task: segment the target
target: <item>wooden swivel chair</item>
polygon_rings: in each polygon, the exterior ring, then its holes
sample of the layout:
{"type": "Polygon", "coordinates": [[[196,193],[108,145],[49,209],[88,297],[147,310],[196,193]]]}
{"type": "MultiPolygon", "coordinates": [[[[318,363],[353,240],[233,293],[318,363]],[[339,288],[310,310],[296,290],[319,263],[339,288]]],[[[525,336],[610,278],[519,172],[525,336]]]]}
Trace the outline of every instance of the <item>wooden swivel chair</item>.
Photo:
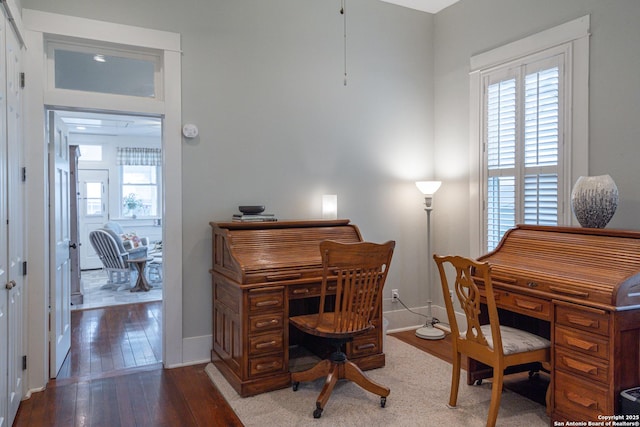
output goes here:
{"type": "Polygon", "coordinates": [[[314,418],[319,418],[338,380],[343,379],[352,381],[364,389],[380,396],[381,407],[385,406],[390,389],[369,379],[356,364],[348,360],[343,350],[346,343],[373,328],[372,319],[379,310],[384,285],[395,245],[394,241],[378,244],[368,242],[350,243],[340,243],[332,241],[320,242],[320,249],[323,265],[322,286],[318,313],[291,317],[289,322],[304,333],[328,339],[335,349],[328,359],[323,360],[308,370],[291,374],[293,390],[297,391],[300,381],[311,381],[326,376],[326,381],[316,402],[316,408],[313,413],[314,418]],[[329,293],[327,289],[329,285],[336,288],[335,304],[328,302],[326,298],[329,293]]]}
{"type": "Polygon", "coordinates": [[[491,401],[488,414],[487,427],[495,426],[500,403],[505,367],[537,362],[548,364],[550,360],[550,342],[546,339],[522,330],[500,325],[488,263],[478,263],[473,260],[458,256],[443,256],[433,255],[439,270],[448,319],[451,327],[453,355],[453,364],[452,379],[449,402],[450,407],[456,407],[460,375],[462,353],[493,368],[493,379],[491,401]],[[453,290],[466,317],[466,331],[461,331],[457,322],[452,300],[449,296],[449,286],[445,269],[447,263],[454,267],[456,275],[453,290]],[[481,294],[473,278],[484,284],[489,324],[480,325],[480,314],[481,294]]]}

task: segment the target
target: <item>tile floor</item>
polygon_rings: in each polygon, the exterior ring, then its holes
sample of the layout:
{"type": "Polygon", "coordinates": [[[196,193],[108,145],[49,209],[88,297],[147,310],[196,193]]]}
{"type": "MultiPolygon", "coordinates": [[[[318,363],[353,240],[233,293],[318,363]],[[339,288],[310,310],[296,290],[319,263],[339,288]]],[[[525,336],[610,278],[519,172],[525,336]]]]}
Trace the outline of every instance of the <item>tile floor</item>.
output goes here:
{"type": "Polygon", "coordinates": [[[100,270],[86,270],[81,272],[81,277],[84,299],[83,304],[72,305],[72,310],[79,310],[143,302],[158,301],[162,301],[162,282],[156,282],[148,281],[153,288],[148,292],[131,292],[127,289],[135,285],[136,273],[131,274],[131,285],[126,284],[119,286],[117,291],[110,287],[103,289],[103,286],[107,284],[107,275],[106,271],[100,270]]]}

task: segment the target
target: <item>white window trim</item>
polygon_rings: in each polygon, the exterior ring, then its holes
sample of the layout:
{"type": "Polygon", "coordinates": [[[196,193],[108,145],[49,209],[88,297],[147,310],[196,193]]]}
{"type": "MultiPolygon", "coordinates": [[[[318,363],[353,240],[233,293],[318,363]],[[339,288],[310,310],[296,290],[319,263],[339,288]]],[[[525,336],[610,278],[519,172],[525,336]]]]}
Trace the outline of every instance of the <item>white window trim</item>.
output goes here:
{"type": "Polygon", "coordinates": [[[470,256],[477,257],[485,252],[482,245],[484,228],[482,224],[484,216],[482,204],[484,183],[483,178],[483,166],[481,149],[482,133],[482,86],[481,75],[483,71],[550,48],[568,43],[570,47],[565,72],[571,73],[572,87],[565,87],[572,106],[567,106],[567,117],[572,118],[565,123],[564,134],[565,144],[571,144],[568,148],[569,155],[564,158],[564,169],[567,177],[564,188],[559,191],[566,196],[558,202],[566,204],[564,208],[565,216],[558,219],[568,225],[577,224],[567,203],[572,184],[579,176],[588,175],[588,109],[589,38],[590,16],[588,15],[486,52],[475,55],[470,59],[470,134],[469,142],[470,168],[470,206],[475,207],[476,215],[470,215],[470,256]]]}
{"type": "Polygon", "coordinates": [[[163,207],[163,238],[173,244],[164,247],[163,276],[165,280],[163,303],[163,362],[165,367],[176,367],[193,361],[192,354],[184,352],[182,297],[182,240],[181,101],[181,67],[180,34],[147,29],[32,10],[23,8],[26,46],[25,67],[31,73],[25,94],[25,116],[30,125],[25,128],[25,148],[27,167],[30,172],[27,195],[29,228],[27,238],[30,259],[44,260],[30,269],[27,298],[30,322],[27,327],[29,367],[27,385],[28,391],[43,389],[48,381],[48,306],[49,300],[48,245],[42,245],[42,236],[48,235],[48,219],[46,177],[46,143],[43,139],[45,105],[63,107],[142,113],[163,116],[163,207]],[[86,97],[67,97],[46,91],[45,60],[44,41],[50,37],[64,36],[145,49],[154,49],[162,51],[164,101],[150,100],[146,104],[125,102],[126,97],[103,97],[94,104],[88,104],[86,97]]]}

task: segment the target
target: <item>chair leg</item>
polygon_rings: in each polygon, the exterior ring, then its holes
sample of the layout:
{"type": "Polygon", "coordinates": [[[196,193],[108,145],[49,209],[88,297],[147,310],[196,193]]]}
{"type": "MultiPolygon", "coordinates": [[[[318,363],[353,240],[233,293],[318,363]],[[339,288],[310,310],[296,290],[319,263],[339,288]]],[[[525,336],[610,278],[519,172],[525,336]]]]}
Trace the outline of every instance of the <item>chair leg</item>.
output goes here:
{"type": "MultiPolygon", "coordinates": [[[[552,405],[551,407],[552,399],[551,401],[552,395],[552,389],[553,379],[552,377],[547,388],[546,395],[545,394],[546,412],[548,416],[550,416],[552,411],[552,405]]],[[[550,363],[548,362],[543,362],[542,365],[544,369],[551,373],[552,372],[550,363]]]]}
{"type": "Polygon", "coordinates": [[[337,382],[340,378],[339,371],[339,365],[333,363],[331,372],[327,375],[325,383],[317,399],[316,404],[316,408],[313,414],[315,418],[320,418],[321,414],[337,382]]]}
{"type": "Polygon", "coordinates": [[[344,365],[344,372],[343,377],[355,383],[362,388],[381,397],[386,397],[390,394],[390,389],[374,381],[367,377],[357,365],[350,361],[346,361],[344,365]]]}
{"type": "Polygon", "coordinates": [[[457,399],[460,379],[461,363],[461,355],[459,352],[455,352],[452,363],[452,379],[450,392],[449,407],[456,407],[457,403],[457,399]]]}
{"type": "Polygon", "coordinates": [[[492,386],[492,392],[490,405],[488,414],[487,423],[487,427],[494,427],[496,424],[500,403],[503,386],[503,378],[504,374],[503,369],[497,368],[499,367],[494,367],[493,371],[494,371],[492,386]]]}
{"type": "Polygon", "coordinates": [[[291,373],[291,379],[293,383],[313,381],[319,378],[328,376],[332,369],[332,363],[328,359],[324,359],[312,367],[304,371],[297,372],[291,373]]]}

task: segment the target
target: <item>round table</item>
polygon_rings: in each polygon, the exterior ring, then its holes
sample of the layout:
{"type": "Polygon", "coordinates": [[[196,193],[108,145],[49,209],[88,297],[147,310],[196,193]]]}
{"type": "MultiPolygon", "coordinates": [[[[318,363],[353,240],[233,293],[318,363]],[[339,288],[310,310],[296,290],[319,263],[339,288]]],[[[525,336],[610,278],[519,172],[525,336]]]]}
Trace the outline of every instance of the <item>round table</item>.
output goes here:
{"type": "Polygon", "coordinates": [[[145,268],[147,262],[152,260],[153,258],[150,257],[148,258],[130,259],[126,262],[134,265],[138,273],[138,276],[136,281],[136,285],[129,290],[132,292],[149,291],[152,287],[148,282],[144,274],[145,268]]]}

